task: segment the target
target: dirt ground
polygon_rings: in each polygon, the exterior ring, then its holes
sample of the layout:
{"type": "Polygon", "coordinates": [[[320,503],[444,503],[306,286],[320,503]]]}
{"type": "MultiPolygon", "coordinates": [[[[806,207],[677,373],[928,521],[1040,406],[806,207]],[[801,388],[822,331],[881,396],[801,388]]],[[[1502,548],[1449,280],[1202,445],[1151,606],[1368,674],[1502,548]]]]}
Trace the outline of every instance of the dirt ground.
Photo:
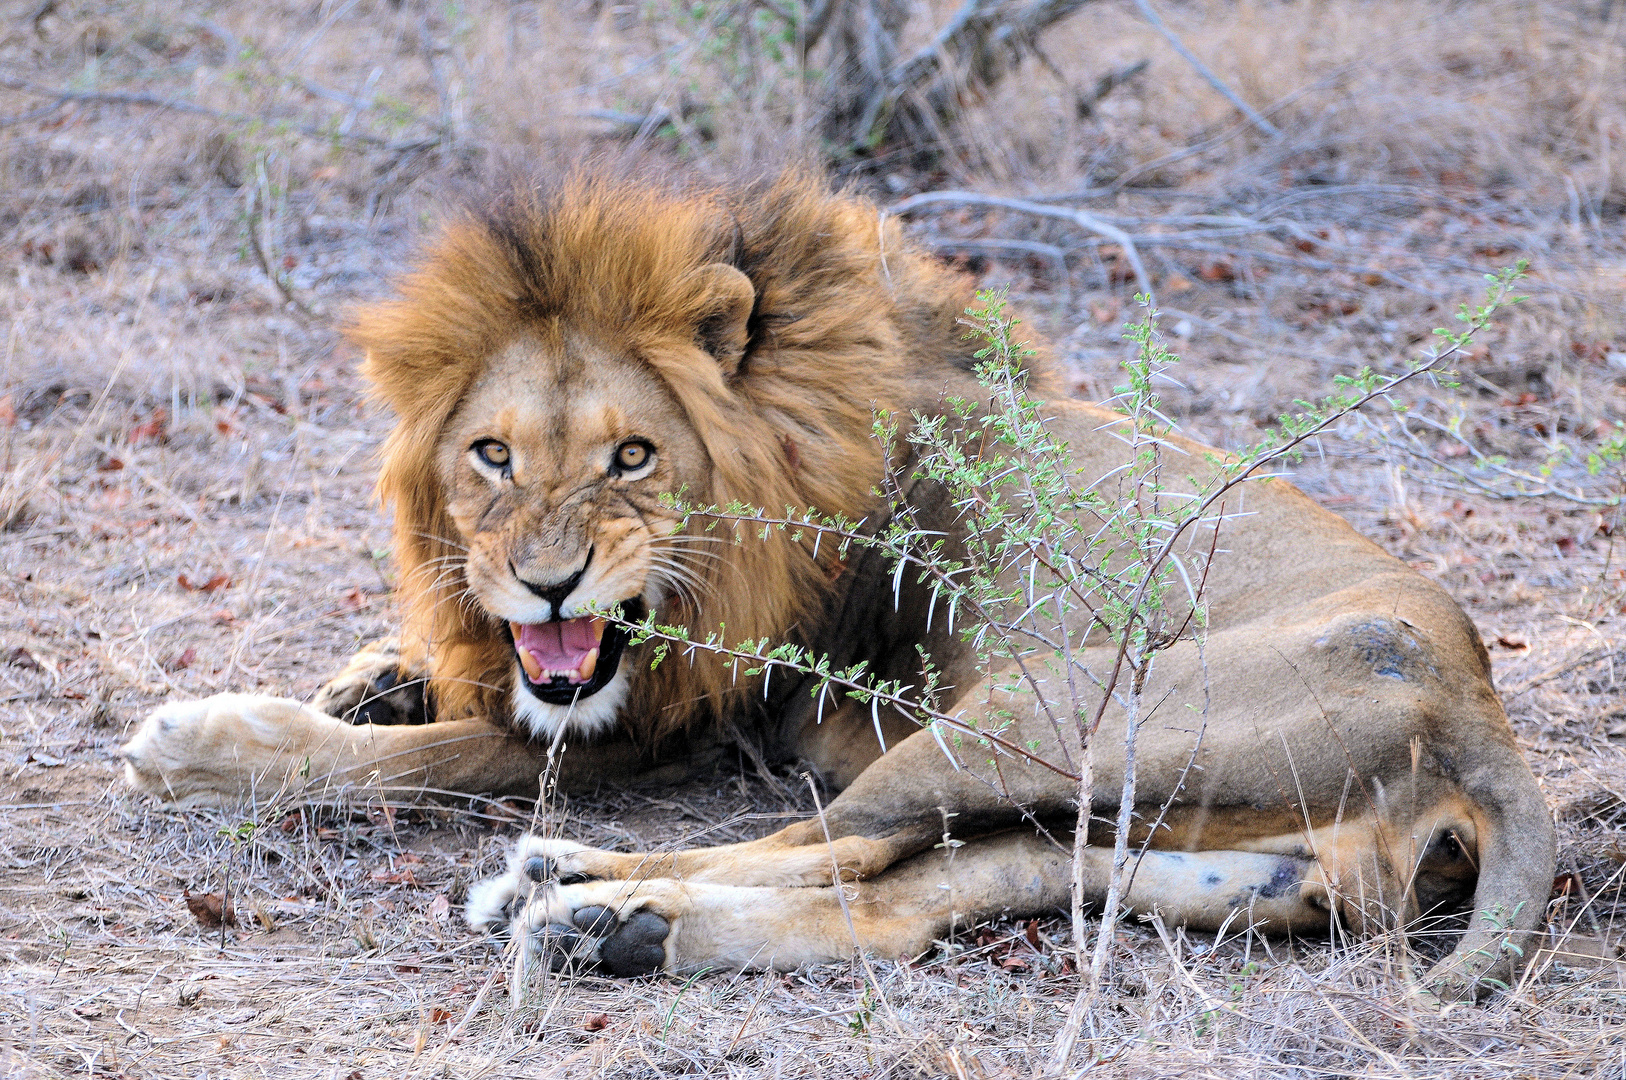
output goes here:
{"type": "MultiPolygon", "coordinates": [[[[390,420],[368,402],[340,330],[347,305],[380,294],[449,201],[506,163],[549,163],[600,146],[711,174],[769,165],[811,147],[797,122],[813,76],[763,63],[733,28],[760,6],[383,0],[172,5],[132,0],[0,2],[0,1076],[436,1076],[1023,1077],[1038,1074],[1078,986],[1065,919],[984,926],[920,960],[674,981],[546,978],[512,1006],[499,951],[460,924],[461,897],[539,812],[513,802],[421,811],[366,798],[337,808],[175,812],[125,790],[115,749],[145,711],[165,700],[239,689],[307,696],[360,644],[391,629],[393,576],[385,511],[371,497],[374,455],[390,420]],[[615,118],[698,102],[694,120],[640,127],[615,118]]],[[[877,155],[840,171],[884,205],[930,189],[993,192],[1087,209],[1136,237],[1181,363],[1165,404],[1188,432],[1233,448],[1358,365],[1395,372],[1498,267],[1529,258],[1528,296],[1464,356],[1460,386],[1413,385],[1408,414],[1348,423],[1291,470],[1296,482],[1458,597],[1489,645],[1498,686],[1560,826],[1551,945],[1512,991],[1439,1017],[1403,997],[1411,941],[1221,941],[1126,924],[1070,1073],[1119,1077],[1626,1077],[1626,896],[1626,569],[1618,462],[1586,467],[1626,417],[1626,9],[1609,3],[1169,0],[1164,17],[1196,52],[1283,131],[1274,139],[1252,130],[1125,2],[1092,5],[1045,37],[1046,60],[970,103],[955,139],[925,171],[877,155]],[[1080,117],[1077,92],[1143,58],[1151,64],[1080,117]]],[[[1067,222],[963,204],[913,212],[908,226],[969,272],[1005,285],[1092,401],[1112,395],[1134,288],[1122,247],[1067,222]]],[[[738,760],[702,782],[580,796],[548,811],[550,826],[587,843],[624,848],[743,839],[810,812],[738,760]]],[[[952,6],[920,4],[924,35],[952,6]]]]}

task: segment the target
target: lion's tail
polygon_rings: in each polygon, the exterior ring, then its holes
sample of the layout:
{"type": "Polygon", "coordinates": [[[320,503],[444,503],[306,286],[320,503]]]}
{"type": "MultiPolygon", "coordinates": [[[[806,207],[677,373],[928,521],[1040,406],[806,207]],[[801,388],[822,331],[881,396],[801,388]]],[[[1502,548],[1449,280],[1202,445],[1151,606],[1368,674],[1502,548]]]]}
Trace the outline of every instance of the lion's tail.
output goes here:
{"type": "Polygon", "coordinates": [[[1534,950],[1536,933],[1545,921],[1556,859],[1556,837],[1551,813],[1530,769],[1514,747],[1482,747],[1483,757],[1477,769],[1463,779],[1464,791],[1475,804],[1479,872],[1470,926],[1452,953],[1433,967],[1424,977],[1424,990],[1443,1000],[1469,999],[1511,983],[1534,950]]]}

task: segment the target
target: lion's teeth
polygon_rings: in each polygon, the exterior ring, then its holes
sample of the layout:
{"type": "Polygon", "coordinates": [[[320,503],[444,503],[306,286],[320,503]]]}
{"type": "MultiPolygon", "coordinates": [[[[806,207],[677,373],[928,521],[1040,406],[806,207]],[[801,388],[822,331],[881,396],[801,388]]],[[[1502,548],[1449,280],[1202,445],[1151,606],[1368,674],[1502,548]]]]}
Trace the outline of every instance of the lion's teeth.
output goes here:
{"type": "Polygon", "coordinates": [[[522,647],[517,647],[516,650],[521,664],[528,678],[534,683],[540,683],[543,678],[543,670],[538,662],[530,652],[522,647]]]}
{"type": "Polygon", "coordinates": [[[590,680],[595,672],[600,650],[596,647],[588,652],[578,668],[577,675],[583,682],[590,680]]]}
{"type": "MultiPolygon", "coordinates": [[[[601,642],[607,624],[606,620],[600,617],[595,616],[591,618],[590,626],[595,636],[595,640],[601,642]]],[[[590,677],[591,671],[590,665],[585,671],[584,677],[590,677]]]]}

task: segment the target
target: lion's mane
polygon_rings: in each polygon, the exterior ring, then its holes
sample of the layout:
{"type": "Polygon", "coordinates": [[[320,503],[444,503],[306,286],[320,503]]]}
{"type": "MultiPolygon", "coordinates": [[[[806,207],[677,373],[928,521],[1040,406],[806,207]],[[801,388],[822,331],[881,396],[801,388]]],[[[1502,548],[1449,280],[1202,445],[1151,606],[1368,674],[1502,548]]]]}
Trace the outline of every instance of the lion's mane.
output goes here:
{"type": "MultiPolygon", "coordinates": [[[[362,309],[349,334],[368,353],[363,372],[398,420],[383,449],[379,493],[395,507],[394,541],[407,647],[428,655],[437,716],[503,718],[512,682],[512,653],[495,618],[464,602],[456,531],[448,515],[435,451],[443,426],[486,363],[526,326],[551,322],[610,338],[651,365],[671,389],[710,457],[711,490],[684,494],[692,502],[807,509],[859,518],[872,511],[884,461],[871,429],[878,409],[900,412],[940,396],[952,372],[963,380],[973,349],[956,323],[970,297],[970,283],[904,240],[897,224],[861,198],[831,193],[822,181],[802,172],[735,186],[659,186],[580,169],[557,181],[520,186],[451,220],[391,300],[362,309]],[[703,342],[718,302],[699,266],[727,262],[749,276],[757,291],[745,354],[733,372],[691,345],[703,342]]],[[[682,613],[696,639],[725,626],[728,639],[780,638],[813,613],[840,567],[780,531],[716,546],[702,610],[682,613]]],[[[638,671],[622,717],[648,736],[658,736],[721,708],[740,689],[732,665],[674,660],[638,671]]]]}

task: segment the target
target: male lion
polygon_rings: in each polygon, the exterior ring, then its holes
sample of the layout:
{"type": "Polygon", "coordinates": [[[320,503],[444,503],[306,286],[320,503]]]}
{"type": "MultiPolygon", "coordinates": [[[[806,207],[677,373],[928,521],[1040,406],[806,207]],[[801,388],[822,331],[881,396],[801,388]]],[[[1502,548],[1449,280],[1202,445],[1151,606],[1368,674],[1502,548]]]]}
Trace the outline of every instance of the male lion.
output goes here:
{"type": "MultiPolygon", "coordinates": [[[[945,398],[982,399],[961,316],[971,287],[908,242],[873,206],[795,174],[771,183],[682,190],[582,173],[550,186],[519,190],[450,226],[391,301],[363,310],[354,328],[372,385],[400,418],[385,447],[380,489],[393,506],[405,621],[399,643],[366,649],[316,700],[334,716],[291,700],[234,694],[158,708],[123,749],[131,784],[184,804],[270,793],[314,796],[346,782],[399,791],[536,794],[548,747],[568,733],[567,773],[612,775],[744,729],[776,759],[809,761],[840,794],[819,815],[754,842],[671,853],[613,853],[527,836],[504,874],[471,893],[469,919],[624,975],[715,966],[787,968],[843,956],[855,945],[892,957],[920,953],[960,918],[1037,912],[1068,905],[1076,784],[1017,754],[952,761],[933,734],[851,700],[822,716],[806,682],[748,680],[725,664],[652,659],[610,610],[744,639],[797,640],[841,666],[865,660],[874,676],[918,685],[926,654],[967,720],[1014,717],[1007,739],[1049,761],[1079,761],[1075,738],[1000,690],[1001,672],[978,671],[972,646],[931,613],[931,591],[872,551],[775,531],[717,544],[662,496],[878,520],[886,453],[873,436],[873,417],[942,413],[945,398]]],[[[1158,655],[1143,695],[1164,704],[1140,732],[1134,844],[1148,844],[1128,884],[1128,908],[1211,932],[1239,918],[1268,931],[1325,930],[1335,917],[1358,931],[1467,907],[1471,925],[1428,982],[1449,997],[1509,976],[1549,897],[1556,845],[1549,814],[1493,689],[1487,655],[1472,624],[1448,596],[1283,481],[1248,485],[1246,512],[1225,522],[1202,589],[1208,606],[1201,648],[1189,631],[1158,655]],[[1202,730],[1185,716],[1186,702],[1207,711],[1202,730]]],[[[1044,411],[1083,479],[1123,465],[1122,416],[1054,395],[1044,411]]],[[[1123,791],[1123,712],[1114,704],[1091,744],[1095,814],[1109,813],[1123,791]]],[[[920,527],[955,537],[960,515],[904,461],[890,465],[920,527]]],[[[1085,891],[1099,901],[1110,874],[1110,829],[1084,850],[1085,891]]],[[[1098,637],[1083,659],[1102,671],[1112,657],[1098,637]]],[[[1036,361],[1029,384],[1043,398],[1048,376],[1036,361]]],[[[1197,472],[1216,459],[1184,442],[1197,472]]]]}

